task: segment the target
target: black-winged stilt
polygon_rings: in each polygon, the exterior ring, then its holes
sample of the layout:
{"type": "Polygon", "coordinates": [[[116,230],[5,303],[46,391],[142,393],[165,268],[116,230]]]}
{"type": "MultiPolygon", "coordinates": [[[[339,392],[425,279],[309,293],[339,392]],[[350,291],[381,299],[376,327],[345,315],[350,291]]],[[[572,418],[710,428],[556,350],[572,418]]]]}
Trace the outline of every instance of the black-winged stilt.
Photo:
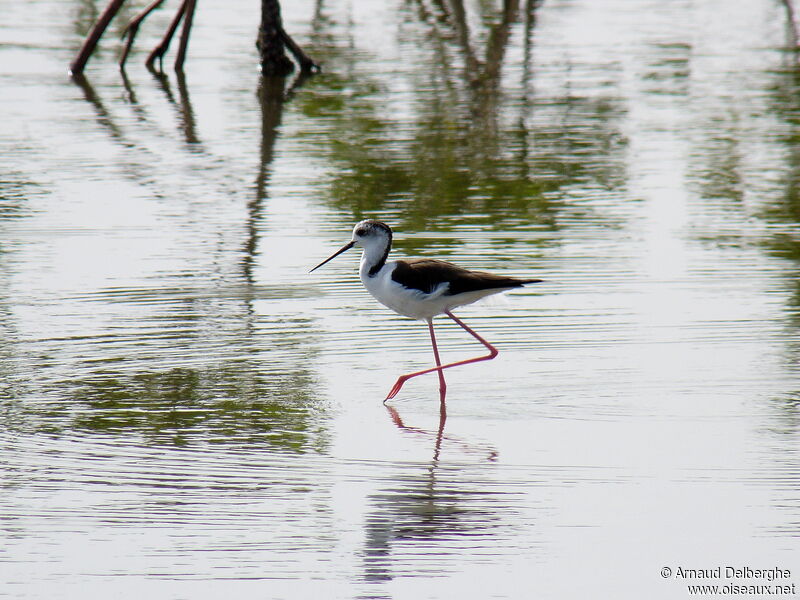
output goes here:
{"type": "Polygon", "coordinates": [[[359,273],[362,283],[377,301],[401,315],[427,322],[430,334],[436,366],[431,368],[400,376],[385,400],[395,397],[407,380],[416,376],[437,371],[440,384],[440,401],[444,404],[446,387],[443,370],[449,368],[494,358],[499,353],[495,348],[453,314],[451,309],[472,303],[485,297],[542,280],[536,279],[521,279],[468,270],[444,261],[426,258],[391,261],[387,262],[392,240],[392,229],[384,223],[374,220],[364,220],[355,225],[351,240],[331,256],[310,271],[315,270],[354,246],[363,247],[359,273]],[[489,354],[442,365],[433,328],[433,316],[445,314],[487,348],[489,354]]]}

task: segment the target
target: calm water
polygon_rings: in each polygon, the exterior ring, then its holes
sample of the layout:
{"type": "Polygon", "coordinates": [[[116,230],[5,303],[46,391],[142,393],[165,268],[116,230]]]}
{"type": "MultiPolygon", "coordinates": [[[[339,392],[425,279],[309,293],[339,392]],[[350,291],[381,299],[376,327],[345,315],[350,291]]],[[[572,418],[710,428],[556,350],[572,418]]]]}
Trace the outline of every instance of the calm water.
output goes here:
{"type": "MultiPolygon", "coordinates": [[[[200,2],[185,79],[150,74],[141,64],[171,16],[167,7],[144,26],[125,79],[116,70],[119,24],[90,63],[85,82],[72,82],[64,70],[103,2],[0,0],[0,485],[0,597],[23,598],[683,598],[693,580],[661,576],[662,568],[775,567],[792,570],[787,583],[800,585],[800,75],[780,2],[548,0],[538,8],[455,2],[283,2],[287,28],[325,68],[322,74],[283,91],[259,79],[254,41],[259,2],[200,2]],[[461,311],[462,318],[501,349],[497,360],[448,371],[448,419],[440,423],[436,377],[414,378],[387,407],[380,402],[398,375],[432,363],[425,324],[400,318],[375,303],[357,281],[357,256],[346,254],[310,276],[306,271],[348,240],[353,222],[378,217],[396,227],[396,254],[444,257],[473,268],[546,279],[545,283],[461,311]]],[[[440,345],[448,361],[480,351],[456,326],[440,322],[440,345]]]]}

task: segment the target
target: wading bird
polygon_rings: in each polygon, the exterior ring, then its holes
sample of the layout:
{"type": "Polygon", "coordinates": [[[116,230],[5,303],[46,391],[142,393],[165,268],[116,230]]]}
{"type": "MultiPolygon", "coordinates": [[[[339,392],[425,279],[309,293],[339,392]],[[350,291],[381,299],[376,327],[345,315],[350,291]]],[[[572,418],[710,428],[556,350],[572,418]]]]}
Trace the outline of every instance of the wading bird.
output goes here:
{"type": "Polygon", "coordinates": [[[388,394],[385,401],[395,397],[408,379],[435,371],[439,374],[440,398],[443,407],[446,393],[446,384],[443,373],[444,369],[480,361],[493,359],[498,353],[497,349],[475,332],[452,313],[452,309],[475,302],[487,296],[541,281],[537,279],[521,279],[468,270],[444,261],[426,258],[387,261],[392,241],[392,229],[384,223],[374,220],[364,220],[355,225],[351,240],[327,259],[309,271],[315,270],[354,246],[363,248],[359,272],[362,283],[375,299],[400,315],[426,321],[428,325],[436,366],[431,368],[400,376],[388,394]],[[433,317],[444,313],[487,348],[489,354],[443,365],[441,363],[433,326],[433,317]]]}

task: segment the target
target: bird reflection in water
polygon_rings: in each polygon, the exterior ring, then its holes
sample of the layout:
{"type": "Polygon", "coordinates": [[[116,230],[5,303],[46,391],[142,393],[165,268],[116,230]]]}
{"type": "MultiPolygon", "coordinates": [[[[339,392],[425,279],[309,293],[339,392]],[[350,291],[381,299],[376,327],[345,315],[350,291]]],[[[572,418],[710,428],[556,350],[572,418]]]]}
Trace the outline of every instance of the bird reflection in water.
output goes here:
{"type": "Polygon", "coordinates": [[[457,439],[444,433],[446,414],[441,411],[437,429],[428,429],[406,425],[395,407],[386,406],[390,419],[402,432],[433,441],[433,453],[430,462],[397,462],[397,471],[384,487],[368,497],[370,505],[365,524],[366,535],[363,562],[363,580],[374,582],[389,581],[398,576],[413,575],[420,566],[418,559],[421,551],[426,554],[425,573],[446,572],[471,548],[488,547],[503,531],[503,524],[509,516],[515,514],[513,493],[491,481],[484,465],[497,460],[497,451],[493,448],[457,439]],[[457,447],[459,454],[478,454],[483,458],[477,463],[459,463],[446,464],[441,461],[442,450],[457,447]]]}

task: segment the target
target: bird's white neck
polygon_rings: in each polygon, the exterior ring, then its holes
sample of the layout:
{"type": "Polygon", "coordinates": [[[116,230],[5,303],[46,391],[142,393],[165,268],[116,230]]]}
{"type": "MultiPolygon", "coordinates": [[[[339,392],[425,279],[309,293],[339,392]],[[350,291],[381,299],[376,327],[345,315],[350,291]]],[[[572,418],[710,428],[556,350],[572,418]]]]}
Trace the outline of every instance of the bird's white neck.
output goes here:
{"type": "Polygon", "coordinates": [[[372,243],[364,244],[360,265],[360,274],[362,278],[368,276],[373,276],[382,268],[386,261],[390,247],[390,241],[386,239],[369,240],[372,243]]]}

